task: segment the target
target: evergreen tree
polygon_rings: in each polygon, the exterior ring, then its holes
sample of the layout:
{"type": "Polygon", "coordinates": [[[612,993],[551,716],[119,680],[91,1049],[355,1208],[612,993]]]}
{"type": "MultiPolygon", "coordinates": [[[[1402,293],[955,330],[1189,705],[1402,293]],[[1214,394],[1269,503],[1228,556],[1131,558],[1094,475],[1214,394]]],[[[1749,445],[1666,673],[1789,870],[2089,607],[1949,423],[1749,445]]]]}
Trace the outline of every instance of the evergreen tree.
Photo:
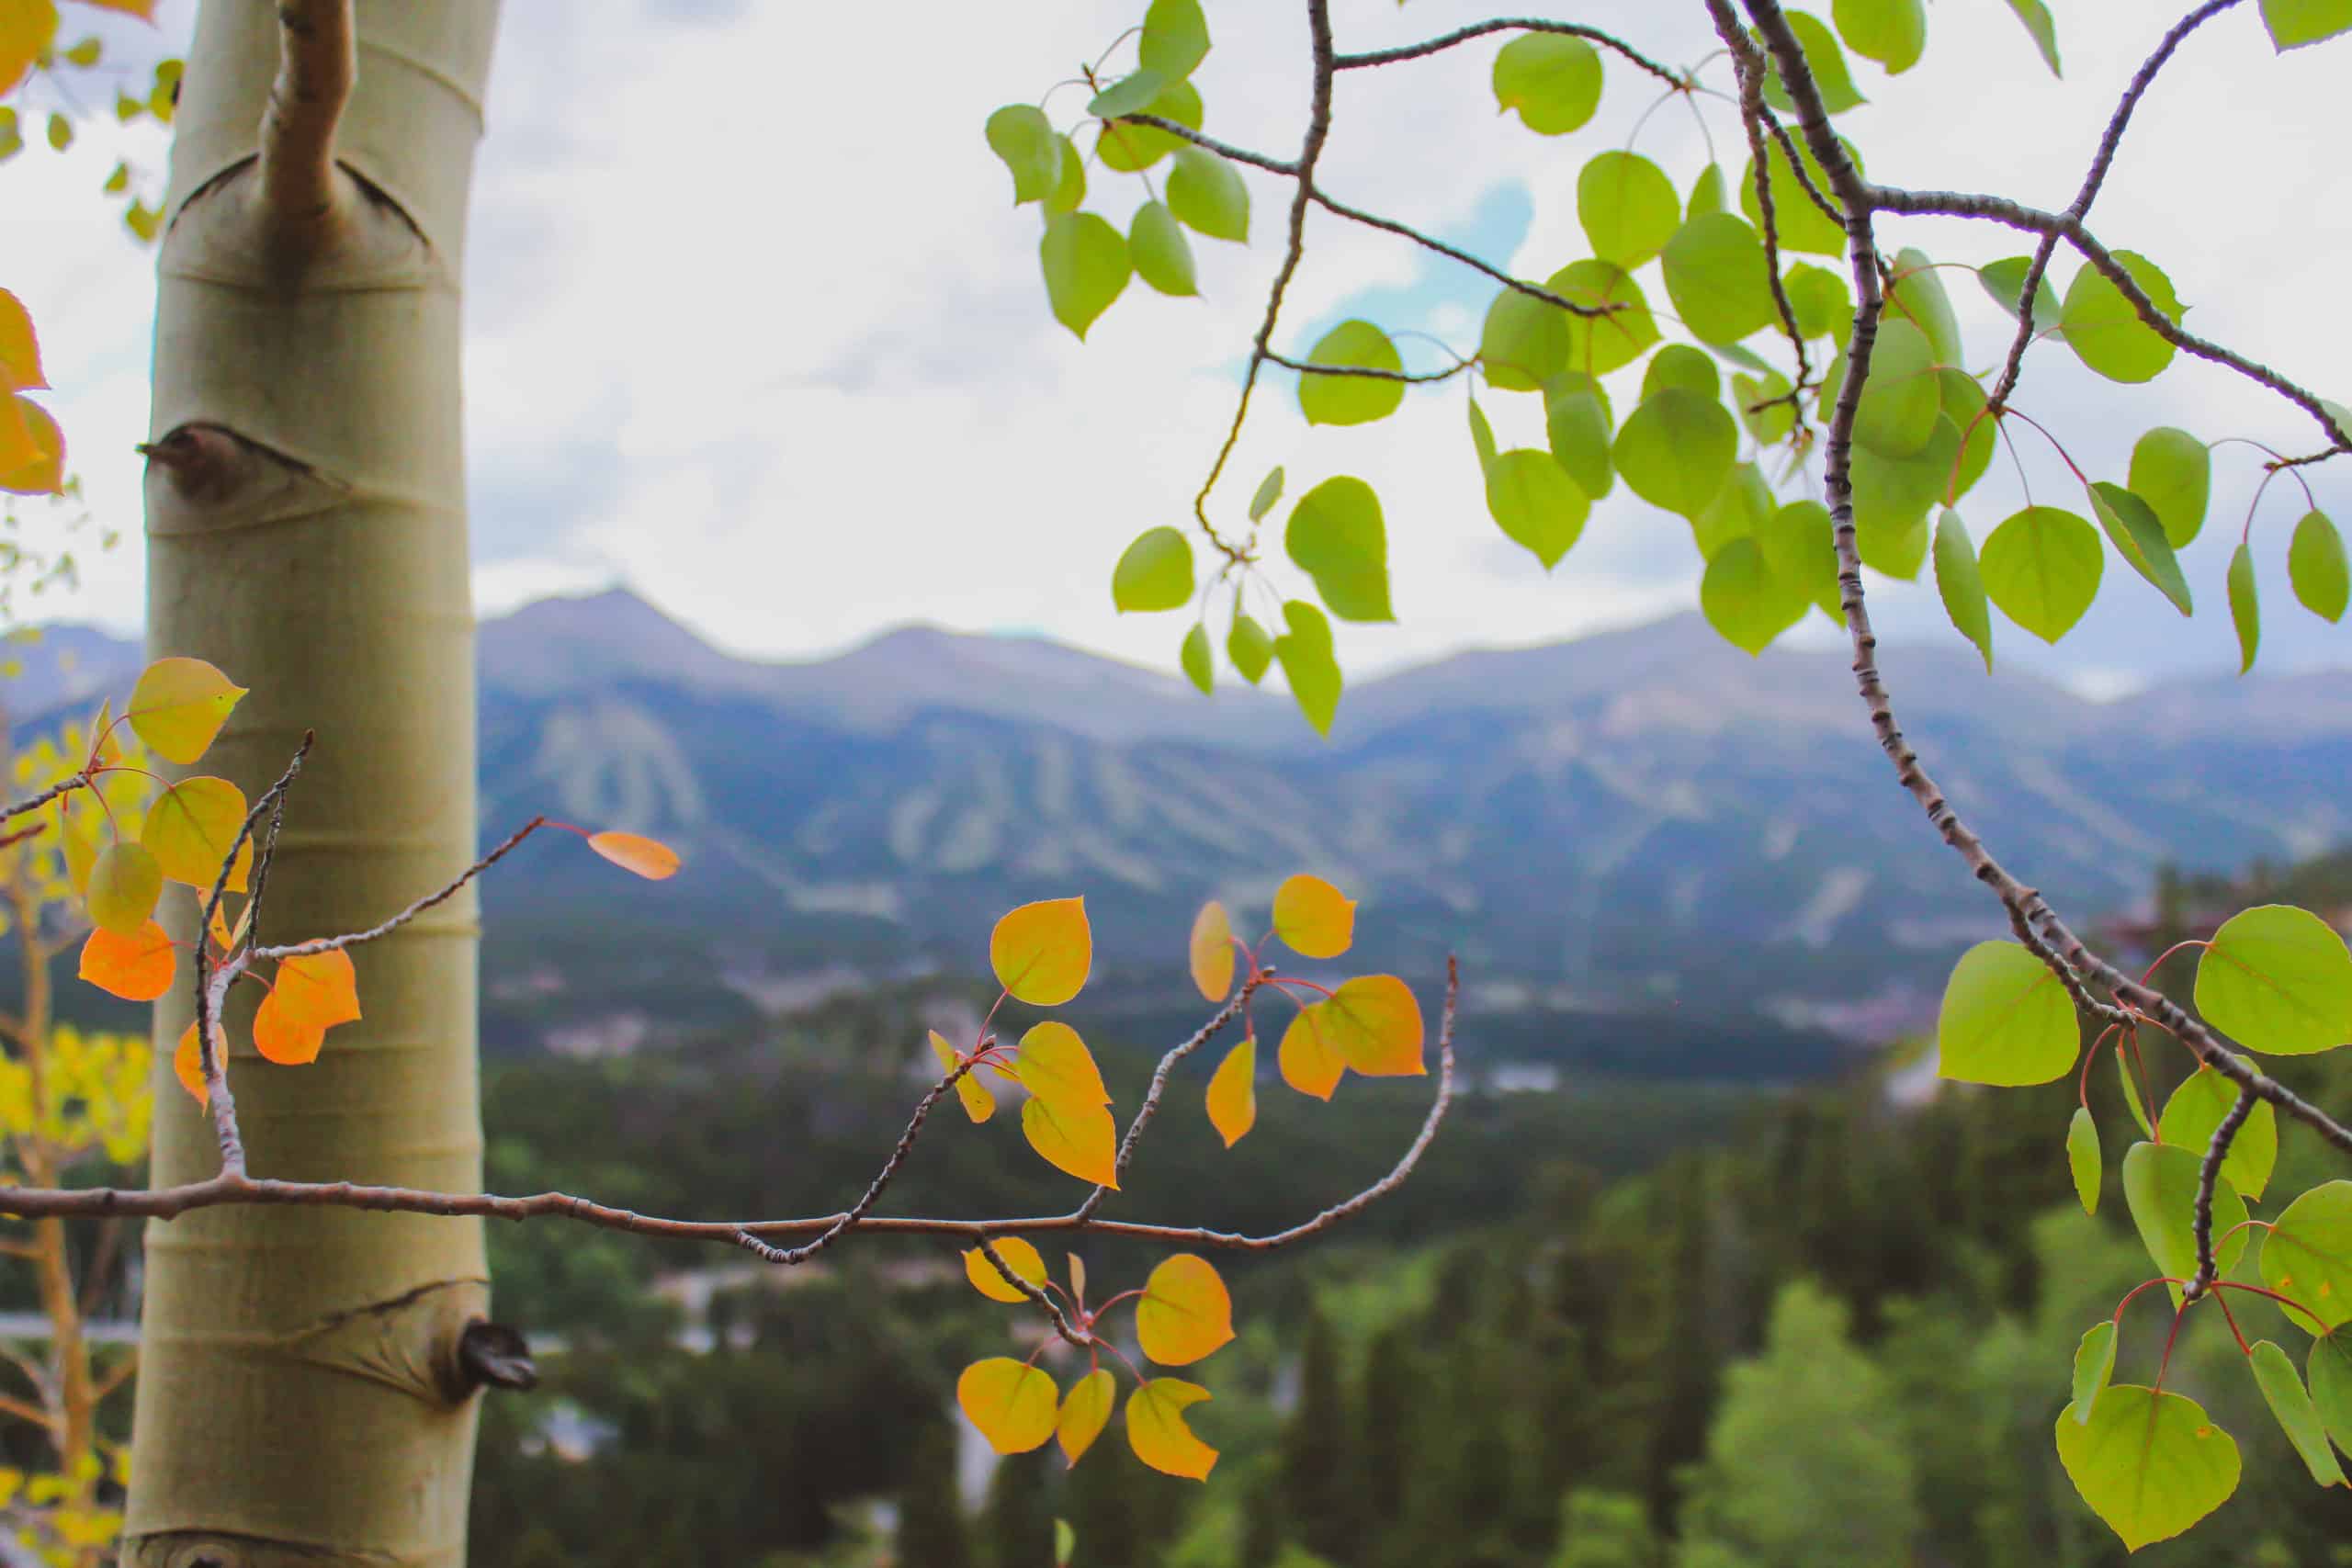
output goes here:
{"type": "Polygon", "coordinates": [[[1316,1553],[1343,1563],[1352,1562],[1363,1533],[1356,1436],[1360,1429],[1344,1382],[1338,1342],[1328,1317],[1319,1306],[1311,1308],[1301,1340],[1298,1403],[1284,1434],[1282,1450],[1283,1494],[1290,1521],[1289,1537],[1316,1553]]]}
{"type": "Polygon", "coordinates": [[[1050,1562],[1053,1549],[1054,1483],[1046,1451],[1000,1459],[990,1479],[978,1524],[976,1559],[987,1568],[1035,1568],[1050,1562]]]}
{"type": "Polygon", "coordinates": [[[944,1417],[922,1426],[911,1442],[909,1472],[899,1492],[894,1559],[903,1568],[974,1568],[974,1551],[956,1488],[956,1432],[944,1417]]]}

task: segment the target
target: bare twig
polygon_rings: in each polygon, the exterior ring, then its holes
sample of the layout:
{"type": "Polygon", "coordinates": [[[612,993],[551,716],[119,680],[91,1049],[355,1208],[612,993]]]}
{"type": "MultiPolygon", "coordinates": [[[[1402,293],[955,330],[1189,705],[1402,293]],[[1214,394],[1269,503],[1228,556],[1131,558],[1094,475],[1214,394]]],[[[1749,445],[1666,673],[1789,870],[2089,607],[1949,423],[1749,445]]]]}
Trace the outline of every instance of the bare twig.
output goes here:
{"type": "Polygon", "coordinates": [[[1521,31],[1572,36],[1613,51],[1630,62],[1679,90],[1690,90],[1690,77],[1663,64],[1607,32],[1584,25],[1541,18],[1508,18],[1483,21],[1422,42],[1388,49],[1337,56],[1332,62],[1336,70],[1374,67],[1422,59],[1478,38],[1504,31],[1521,31]]]}
{"type": "MultiPolygon", "coordinates": [[[[1782,278],[1775,199],[1765,140],[1763,83],[1767,65],[1758,47],[1740,27],[1728,0],[1708,0],[1709,9],[1720,36],[1732,58],[1740,90],[1741,118],[1750,145],[1766,271],[1774,303],[1795,358],[1796,375],[1787,397],[1799,433],[1807,429],[1803,402],[1812,374],[1805,341],[1782,278]]],[[[1801,167],[1801,160],[1790,158],[1791,167],[1801,167]]]]}
{"type": "Polygon", "coordinates": [[[1270,351],[1265,356],[1269,363],[1304,374],[1374,379],[1410,384],[1428,384],[1447,380],[1466,371],[1476,362],[1466,358],[1445,369],[1430,372],[1413,372],[1369,367],[1325,365],[1298,360],[1270,351]]]}
{"type": "Polygon", "coordinates": [[[34,795],[0,808],[0,820],[10,820],[37,810],[55,800],[91,783],[88,770],[77,772],[69,777],[34,795]]]}
{"type": "Polygon", "coordinates": [[[280,66],[259,129],[259,178],[264,209],[281,233],[314,232],[334,212],[336,197],[334,136],[356,75],[353,0],[276,0],[280,39],[280,66]]]}
{"type": "MultiPolygon", "coordinates": [[[[1241,987],[1218,1011],[1193,1035],[1166,1053],[1155,1069],[1145,1096],[1122,1141],[1114,1161],[1114,1178],[1125,1176],[1144,1132],[1156,1115],[1166,1084],[1177,1065],[1216,1035],[1245,1009],[1255,991],[1272,976],[1272,971],[1262,969],[1241,987]]],[[[1081,1221],[1092,1216],[1112,1189],[1099,1184],[1073,1213],[1081,1221]]]]}
{"type": "Polygon", "coordinates": [[[2196,1274],[2182,1290],[2183,1301],[2198,1299],[2212,1287],[2220,1273],[2214,1247],[2212,1207],[2222,1168],[2233,1143],[2260,1098],[2252,1090],[2242,1088],[2239,1096],[2217,1127],[2203,1156],[2194,1204],[2193,1229],[2198,1262],[2196,1274]]]}
{"type": "Polygon", "coordinates": [[[2129,1026],[2132,1016],[2124,1010],[2098,999],[2091,995],[2072,965],[2052,950],[2018,910],[2009,909],[2012,930],[2019,942],[2054,975],[2078,1011],[2103,1025],[2129,1026]]]}
{"type": "Polygon", "coordinates": [[[298,942],[251,950],[252,958],[279,960],[351,948],[388,935],[447,899],[505,856],[549,820],[538,815],[525,824],[443,887],[422,897],[378,925],[358,932],[312,939],[298,942]]]}
{"type": "Polygon", "coordinates": [[[1010,1285],[1028,1298],[1047,1314],[1057,1335],[1074,1347],[1086,1349],[1095,1344],[1091,1330],[1073,1325],[1061,1308],[1041,1285],[1025,1279],[1015,1272],[995,1246],[993,1236],[983,1233],[977,1238],[977,1246],[1000,1276],[1010,1285]]]}

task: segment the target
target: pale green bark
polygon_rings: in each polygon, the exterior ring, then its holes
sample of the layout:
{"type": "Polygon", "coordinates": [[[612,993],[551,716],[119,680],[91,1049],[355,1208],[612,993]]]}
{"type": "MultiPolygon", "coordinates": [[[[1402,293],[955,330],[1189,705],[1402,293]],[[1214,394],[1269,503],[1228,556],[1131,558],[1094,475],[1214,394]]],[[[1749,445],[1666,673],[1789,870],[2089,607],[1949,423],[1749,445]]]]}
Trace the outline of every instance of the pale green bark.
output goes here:
{"type": "MultiPolygon", "coordinates": [[[[161,269],[151,440],[187,426],[220,427],[259,448],[215,435],[209,468],[151,462],[147,483],[151,654],[205,657],[253,690],[202,766],[258,795],[311,728],[319,740],[291,800],[262,924],[267,941],[363,929],[454,875],[472,858],[475,830],[472,630],[460,446],[459,289],[467,194],[497,7],[495,0],[359,0],[356,88],[334,141],[334,206],[324,215],[276,212],[261,197],[256,141],[280,62],[279,12],[300,32],[308,0],[203,0],[180,110],[161,269]]],[[[453,1372],[454,1337],[488,1303],[480,1222],[307,1208],[222,1207],[151,1224],[126,1564],[453,1565],[462,1562],[476,1406],[453,1372]]],[[[356,956],[365,1020],[335,1030],[315,1066],[270,1066],[251,1053],[248,1032],[258,987],[241,986],[230,1010],[231,1073],[253,1175],[478,1190],[481,1173],[476,1059],[476,908],[470,890],[356,956]]],[[[220,1162],[212,1128],[173,1078],[169,1057],[193,1006],[178,993],[158,1007],[153,1181],[160,1186],[212,1175],[220,1162]]]]}

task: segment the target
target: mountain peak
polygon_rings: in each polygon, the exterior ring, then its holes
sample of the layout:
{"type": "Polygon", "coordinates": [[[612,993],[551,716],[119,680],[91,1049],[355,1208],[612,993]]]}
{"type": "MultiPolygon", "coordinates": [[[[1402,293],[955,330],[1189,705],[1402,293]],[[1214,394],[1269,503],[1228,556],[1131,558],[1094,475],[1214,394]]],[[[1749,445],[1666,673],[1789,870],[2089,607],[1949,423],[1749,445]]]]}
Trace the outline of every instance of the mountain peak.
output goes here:
{"type": "Polygon", "coordinates": [[[729,656],[628,588],[616,587],[591,594],[546,598],[527,604],[506,615],[482,623],[478,637],[482,682],[525,694],[543,695],[627,678],[660,679],[698,686],[741,687],[756,668],[729,656]]]}

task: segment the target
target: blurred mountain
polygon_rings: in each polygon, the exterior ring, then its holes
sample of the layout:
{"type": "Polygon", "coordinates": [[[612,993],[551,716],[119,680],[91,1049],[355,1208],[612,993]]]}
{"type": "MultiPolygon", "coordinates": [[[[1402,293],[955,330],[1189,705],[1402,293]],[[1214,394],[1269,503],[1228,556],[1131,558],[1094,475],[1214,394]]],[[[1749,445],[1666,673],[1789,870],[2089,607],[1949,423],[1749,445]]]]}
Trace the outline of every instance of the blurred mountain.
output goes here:
{"type": "MultiPolygon", "coordinates": [[[[549,843],[487,884],[486,1033],[496,1042],[591,1052],[757,1018],[836,989],[906,974],[978,972],[989,922],[1021,900],[1085,893],[1098,940],[1097,1009],[1156,1029],[1178,1015],[1184,934],[1202,898],[1261,912],[1282,875],[1311,868],[1363,899],[1354,964],[1396,966],[1418,981],[1460,952],[1484,1035],[1499,1054],[1645,1071],[1777,1078],[1826,1064],[1838,1044],[1924,1021],[1959,947],[2006,927],[1891,778],[1838,652],[1777,649],[1750,660],[1690,615],[1542,649],[1466,653],[1351,688],[1329,743],[1311,735],[1283,696],[1237,688],[1205,701],[1176,679],[1038,639],[900,628],[830,660],[771,664],[730,657],[626,592],[538,603],[481,627],[482,815],[488,835],[536,812],[662,835],[686,855],[684,874],[651,887],[549,843]]],[[[2352,835],[2340,782],[2352,763],[2352,674],[2195,682],[2101,705],[2026,675],[1988,676],[1965,649],[1892,649],[1887,671],[1905,723],[1951,798],[2013,868],[2081,917],[2139,901],[2162,859],[2217,871],[2313,853],[2352,835]]],[[[21,677],[15,711],[128,680],[137,650],[62,627],[44,640],[75,649],[71,670],[21,677]]]]}

